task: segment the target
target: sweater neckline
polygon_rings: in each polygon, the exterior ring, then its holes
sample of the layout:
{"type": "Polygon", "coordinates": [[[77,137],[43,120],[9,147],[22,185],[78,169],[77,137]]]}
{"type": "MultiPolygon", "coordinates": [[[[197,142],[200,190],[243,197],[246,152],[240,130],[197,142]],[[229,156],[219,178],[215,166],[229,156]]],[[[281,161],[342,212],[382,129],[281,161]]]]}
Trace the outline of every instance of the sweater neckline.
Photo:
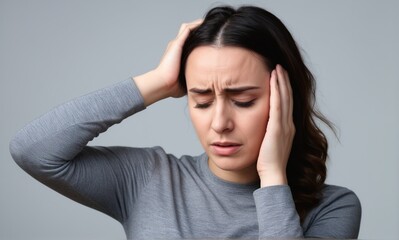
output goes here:
{"type": "Polygon", "coordinates": [[[220,189],[222,191],[246,192],[251,192],[251,193],[260,187],[260,183],[259,181],[254,183],[246,184],[244,184],[236,183],[224,180],[215,175],[210,169],[208,163],[208,157],[206,153],[203,153],[203,154],[199,156],[199,162],[201,171],[204,177],[210,184],[214,185],[220,189]]]}

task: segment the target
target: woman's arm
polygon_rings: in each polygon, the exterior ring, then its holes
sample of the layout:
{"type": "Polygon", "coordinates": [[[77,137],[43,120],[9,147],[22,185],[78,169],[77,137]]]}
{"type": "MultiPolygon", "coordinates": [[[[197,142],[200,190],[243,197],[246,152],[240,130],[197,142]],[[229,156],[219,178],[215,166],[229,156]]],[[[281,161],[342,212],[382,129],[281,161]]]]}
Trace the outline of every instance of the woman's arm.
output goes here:
{"type": "Polygon", "coordinates": [[[157,149],[140,149],[121,147],[89,147],[85,145],[113,125],[119,123],[124,119],[151,104],[164,98],[182,96],[183,92],[178,86],[178,77],[182,46],[191,29],[202,21],[197,21],[189,24],[183,24],[176,39],[169,44],[160,64],[156,69],[133,79],[128,79],[112,86],[75,99],[59,106],[29,124],[18,132],[10,144],[10,151],[17,164],[35,178],[50,187],[66,196],[86,205],[99,210],[122,222],[128,215],[130,206],[140,190],[150,178],[155,159],[161,154],[157,149]]]}
{"type": "Polygon", "coordinates": [[[150,151],[118,147],[103,148],[86,146],[87,143],[114,124],[118,123],[127,117],[144,108],[143,98],[131,78],[114,85],[75,99],[59,106],[30,123],[18,132],[10,144],[10,151],[17,164],[36,179],[64,195],[84,204],[104,212],[120,221],[124,218],[127,206],[117,205],[123,198],[122,194],[135,177],[138,186],[126,192],[131,198],[147,180],[152,168],[153,157],[150,151]]]}
{"type": "Polygon", "coordinates": [[[290,188],[287,184],[286,167],[295,131],[292,115],[293,108],[292,91],[289,80],[288,74],[281,66],[277,65],[276,69],[272,71],[271,78],[270,117],[258,160],[257,165],[262,188],[254,192],[254,197],[257,210],[260,237],[286,237],[290,238],[307,237],[338,238],[357,238],[359,230],[361,210],[360,203],[355,194],[347,189],[327,187],[323,192],[323,197],[322,202],[309,213],[303,224],[305,229],[302,228],[299,216],[296,210],[292,194],[290,188]]]}
{"type": "Polygon", "coordinates": [[[270,105],[269,120],[258,158],[257,164],[257,168],[261,184],[261,188],[254,192],[254,196],[257,212],[259,227],[259,237],[283,237],[294,238],[303,237],[303,233],[300,221],[290,189],[287,184],[286,167],[295,131],[292,113],[293,109],[292,90],[289,81],[288,73],[278,64],[275,69],[271,72],[270,83],[270,105]]]}
{"type": "Polygon", "coordinates": [[[359,200],[353,192],[345,188],[327,185],[323,191],[323,198],[320,204],[310,211],[302,224],[300,222],[291,193],[290,189],[288,185],[277,185],[258,189],[254,193],[254,197],[256,205],[259,225],[259,236],[262,237],[314,238],[356,239],[359,233],[361,214],[361,205],[359,200]]]}
{"type": "Polygon", "coordinates": [[[259,226],[259,238],[300,238],[304,237],[303,231],[300,222],[299,216],[297,213],[290,189],[288,185],[276,185],[272,186],[269,186],[258,189],[254,192],[254,196],[259,226]]]}

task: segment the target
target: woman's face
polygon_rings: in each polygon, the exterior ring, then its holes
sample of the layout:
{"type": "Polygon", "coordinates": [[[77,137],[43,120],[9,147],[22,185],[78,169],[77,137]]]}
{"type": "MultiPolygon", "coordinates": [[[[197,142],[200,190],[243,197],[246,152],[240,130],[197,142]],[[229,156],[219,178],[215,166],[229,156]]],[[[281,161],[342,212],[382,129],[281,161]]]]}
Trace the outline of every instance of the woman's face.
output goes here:
{"type": "Polygon", "coordinates": [[[256,165],[260,147],[265,133],[269,115],[269,87],[270,71],[260,56],[252,51],[237,47],[225,47],[201,46],[194,49],[188,57],[186,67],[186,77],[188,96],[188,102],[191,118],[201,143],[209,158],[208,163],[211,170],[215,175],[227,181],[242,183],[250,183],[258,180],[256,165]]]}

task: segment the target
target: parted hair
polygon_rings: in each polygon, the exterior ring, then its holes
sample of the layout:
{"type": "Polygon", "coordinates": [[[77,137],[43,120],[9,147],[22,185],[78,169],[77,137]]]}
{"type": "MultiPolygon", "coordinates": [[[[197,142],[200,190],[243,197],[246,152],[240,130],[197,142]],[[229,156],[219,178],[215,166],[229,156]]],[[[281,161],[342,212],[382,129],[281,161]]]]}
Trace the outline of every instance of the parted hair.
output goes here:
{"type": "Polygon", "coordinates": [[[302,222],[309,211],[319,203],[322,197],[322,191],[326,177],[326,164],[328,145],[326,137],[317,125],[316,121],[320,120],[333,130],[333,125],[315,108],[315,79],[305,64],[295,41],[285,25],[276,16],[264,9],[253,6],[243,6],[236,9],[229,6],[219,6],[208,11],[202,24],[191,31],[183,47],[179,77],[179,83],[182,89],[186,91],[185,67],[189,54],[197,47],[206,45],[219,47],[228,46],[234,46],[244,48],[257,53],[262,57],[269,70],[274,69],[278,63],[288,72],[293,94],[293,119],[296,131],[287,165],[287,172],[288,184],[291,189],[298,214],[302,222]]]}

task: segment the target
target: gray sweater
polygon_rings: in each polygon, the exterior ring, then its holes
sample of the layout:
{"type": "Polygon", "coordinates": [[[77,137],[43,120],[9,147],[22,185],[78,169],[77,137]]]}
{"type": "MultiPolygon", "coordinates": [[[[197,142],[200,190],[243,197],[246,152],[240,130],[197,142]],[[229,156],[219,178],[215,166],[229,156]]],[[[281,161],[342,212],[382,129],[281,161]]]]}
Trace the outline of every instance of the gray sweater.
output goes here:
{"type": "Polygon", "coordinates": [[[245,185],[222,181],[208,169],[206,153],[199,156],[183,156],[179,158],[165,152],[162,148],[102,147],[87,146],[87,143],[110,127],[144,108],[142,96],[132,80],[128,79],[111,86],[72,100],[57,107],[30,123],[18,132],[10,144],[10,153],[19,166],[39,181],[71,199],[102,212],[118,220],[123,226],[128,239],[203,238],[313,237],[342,238],[357,238],[360,224],[361,212],[360,202],[353,192],[345,188],[325,184],[322,202],[310,212],[303,223],[300,223],[289,186],[284,185],[260,188],[259,184],[245,185]]]}

